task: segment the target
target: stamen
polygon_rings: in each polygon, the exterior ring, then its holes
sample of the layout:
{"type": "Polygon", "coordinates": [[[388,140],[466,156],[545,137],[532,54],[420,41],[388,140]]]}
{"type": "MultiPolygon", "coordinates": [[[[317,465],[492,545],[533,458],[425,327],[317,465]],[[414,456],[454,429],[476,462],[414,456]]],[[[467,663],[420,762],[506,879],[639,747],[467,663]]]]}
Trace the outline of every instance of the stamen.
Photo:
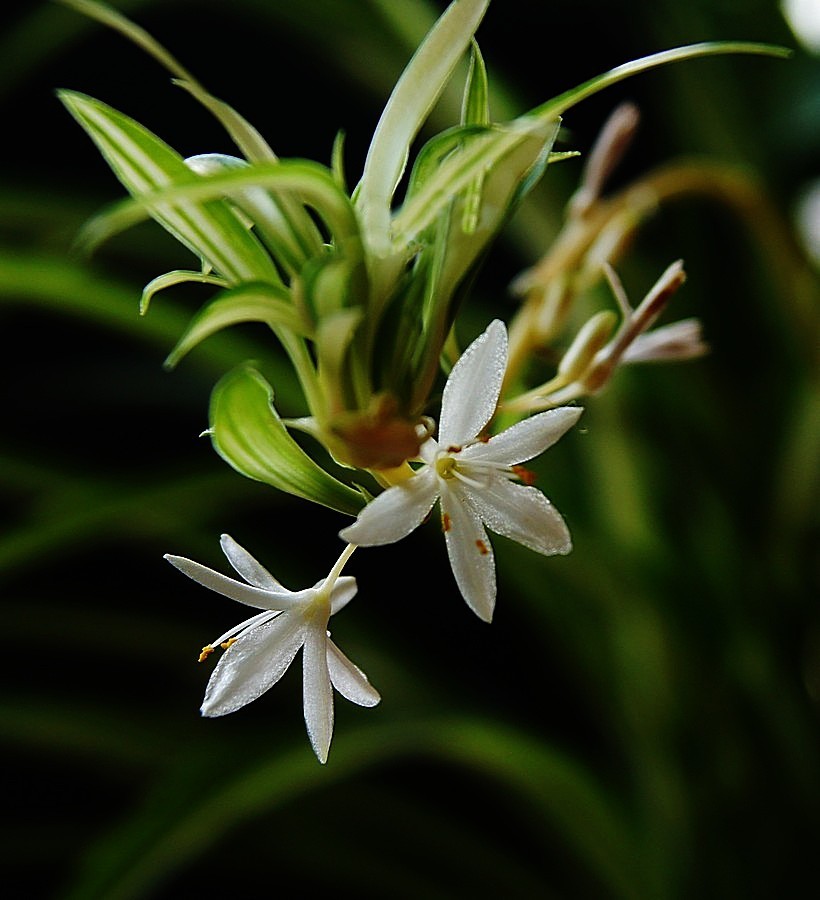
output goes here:
{"type": "Polygon", "coordinates": [[[465,469],[483,471],[499,472],[504,473],[510,471],[510,467],[504,463],[496,461],[483,459],[474,459],[470,458],[457,464],[459,471],[463,472],[465,469]]]}
{"type": "Polygon", "coordinates": [[[278,612],[264,611],[238,624],[227,631],[209,645],[212,649],[217,646],[224,646],[225,642],[231,639],[238,639],[246,633],[259,625],[274,618],[281,613],[278,612]]]}
{"type": "Polygon", "coordinates": [[[222,642],[220,645],[223,650],[227,650],[231,646],[237,641],[237,638],[233,637],[226,641],[227,642],[222,642]]]}
{"type": "Polygon", "coordinates": [[[487,481],[482,482],[470,477],[466,475],[456,467],[453,467],[452,474],[460,481],[476,489],[481,490],[487,487],[487,481]]]}
{"type": "Polygon", "coordinates": [[[478,547],[479,553],[483,556],[488,555],[489,550],[485,542],[478,538],[475,542],[477,549],[478,547]]]}
{"type": "Polygon", "coordinates": [[[530,486],[534,484],[537,478],[536,473],[520,465],[513,465],[512,470],[513,474],[525,485],[530,486]]]}
{"type": "Polygon", "coordinates": [[[210,645],[205,645],[202,649],[200,654],[198,658],[198,662],[201,663],[205,661],[214,651],[214,647],[210,645]]]}

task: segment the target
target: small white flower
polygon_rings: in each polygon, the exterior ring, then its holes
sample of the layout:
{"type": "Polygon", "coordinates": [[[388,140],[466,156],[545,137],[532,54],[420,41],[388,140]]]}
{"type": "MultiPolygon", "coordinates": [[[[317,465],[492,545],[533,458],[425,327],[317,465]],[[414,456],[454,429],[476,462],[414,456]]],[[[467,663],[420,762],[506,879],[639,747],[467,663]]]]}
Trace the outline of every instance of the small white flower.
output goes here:
{"type": "Polygon", "coordinates": [[[464,352],[449,375],[443,394],[438,441],[430,437],[421,448],[423,464],[412,478],[383,492],[360,513],[356,522],[339,533],[343,539],[359,545],[370,546],[395,542],[417,528],[440,498],[442,523],[452,570],[463,597],[476,614],[486,622],[492,619],[496,593],[495,565],[485,526],[544,555],[567,554],[572,546],[566,524],[547,498],[536,488],[514,483],[519,464],[537,456],[558,440],[577,421],[583,410],[566,406],[535,415],[486,440],[478,438],[495,412],[507,364],[507,336],[504,324],[496,319],[464,352]]]}
{"type": "Polygon", "coordinates": [[[226,650],[210,677],[201,711],[204,716],[214,717],[234,712],[259,697],[281,678],[299,651],[303,647],[303,675],[304,715],[311,744],[321,763],[326,762],[333,731],[333,687],[352,702],[369,707],[377,705],[381,698],[367,678],[334,644],[327,629],[328,619],[351,600],[357,590],[355,578],[339,575],[355,547],[347,546],[328,576],[311,588],[296,592],[286,589],[253,557],[227,535],[221,535],[221,546],[229,562],[247,583],[240,582],[185,558],[169,555],[164,556],[171,564],[200,584],[234,600],[263,611],[232,628],[202,650],[201,662],[219,645],[226,650]]]}

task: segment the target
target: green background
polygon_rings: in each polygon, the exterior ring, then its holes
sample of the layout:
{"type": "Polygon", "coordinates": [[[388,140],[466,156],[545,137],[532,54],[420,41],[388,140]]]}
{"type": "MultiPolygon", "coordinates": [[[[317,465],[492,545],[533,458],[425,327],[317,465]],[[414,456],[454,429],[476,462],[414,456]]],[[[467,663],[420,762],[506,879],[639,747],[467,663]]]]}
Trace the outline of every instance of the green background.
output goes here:
{"type": "MultiPolygon", "coordinates": [[[[169,375],[160,364],[208,289],[183,287],[158,297],[145,320],[136,315],[140,290],[155,274],[194,262],[154,224],[140,226],[83,260],[70,249],[83,220],[123,194],[99,155],[53,95],[57,87],[85,91],[135,117],[185,155],[231,150],[219,128],[144,54],[69,10],[35,2],[5,7],[0,48],[0,327],[3,397],[0,564],[4,633],[0,727],[4,757],[4,882],[23,879],[23,897],[170,898],[212,890],[236,898],[318,889],[361,898],[561,897],[594,898],[787,897],[815,873],[820,814],[820,618],[817,607],[817,274],[802,256],[788,223],[800,191],[820,173],[820,65],[798,44],[771,0],[576,0],[572,4],[495,0],[477,36],[489,67],[497,119],[522,111],[614,65],[671,46],[711,39],[761,40],[798,47],[790,62],[747,56],[695,61],[641,76],[582,104],[565,117],[561,149],[586,150],[617,101],[633,99],[644,114],[638,139],[612,182],[614,189],[675,158],[700,157],[731,166],[753,185],[754,205],[744,212],[703,196],[664,205],[641,232],[619,270],[631,296],[639,299],[670,261],[683,257],[689,276],[668,317],[700,316],[713,353],[694,363],[628,370],[588,405],[582,423],[536,465],[540,485],[568,520],[576,548],[568,558],[544,559],[496,538],[500,596],[493,626],[479,622],[459,599],[435,523],[393,547],[359,552],[351,564],[360,594],[334,624],[334,636],[383,694],[375,711],[338,701],[336,733],[327,767],[317,765],[303,730],[299,665],[268,695],[233,716],[206,721],[197,714],[209,668],[195,664],[200,647],[239,619],[242,610],[186,581],[161,559],[167,551],[225,570],[217,537],[227,531],[293,589],[314,583],[337,557],[343,518],[243,479],[225,466],[202,437],[210,387],[231,365],[253,357],[274,384],[284,412],[298,413],[299,398],[268,334],[253,325],[212,339],[169,375]]],[[[444,5],[417,0],[244,0],[133,2],[120,4],[216,93],[252,120],[279,154],[328,161],[335,131],[346,129],[349,178],[354,184],[382,105],[414,46],[444,5]]],[[[464,342],[496,315],[508,320],[515,309],[506,284],[548,248],[582,165],[574,159],[551,168],[486,265],[458,328],[464,342]]],[[[453,97],[433,117],[439,129],[453,122],[453,97]]]]}

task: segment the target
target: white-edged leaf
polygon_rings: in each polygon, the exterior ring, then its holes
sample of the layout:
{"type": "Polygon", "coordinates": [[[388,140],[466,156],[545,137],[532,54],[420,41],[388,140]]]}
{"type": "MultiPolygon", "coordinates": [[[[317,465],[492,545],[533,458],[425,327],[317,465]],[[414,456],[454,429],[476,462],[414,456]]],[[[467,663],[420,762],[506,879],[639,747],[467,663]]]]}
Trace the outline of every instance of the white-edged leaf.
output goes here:
{"type": "MultiPolygon", "coordinates": [[[[82,239],[84,246],[92,247],[149,217],[154,206],[187,202],[206,203],[248,188],[267,189],[277,201],[284,195],[291,197],[298,196],[299,202],[312,208],[323,221],[334,241],[340,243],[358,235],[358,222],[349,198],[339,189],[331,173],[320,164],[305,160],[286,160],[281,162],[254,164],[244,168],[221,172],[207,177],[190,174],[195,180],[160,188],[142,196],[120,202],[89,221],[83,230],[82,239]]],[[[226,210],[238,224],[239,220],[226,206],[226,210]]]]}
{"type": "MultiPolygon", "coordinates": [[[[182,158],[162,141],[134,120],[95,99],[74,92],[62,91],[58,94],[70,112],[93,140],[119,179],[133,196],[140,198],[155,192],[200,180],[185,164],[182,158]]],[[[187,198],[174,203],[158,203],[150,206],[150,214],[179,240],[229,281],[279,281],[279,276],[270,258],[253,235],[247,231],[224,201],[210,198],[197,202],[187,198]]]]}
{"type": "Polygon", "coordinates": [[[145,315],[148,311],[151,300],[156,293],[182,283],[198,283],[226,287],[227,283],[223,278],[206,273],[188,270],[175,270],[156,277],[145,286],[141,298],[139,308],[140,315],[145,315]]]}
{"type": "MultiPolygon", "coordinates": [[[[296,198],[283,194],[275,201],[265,189],[253,186],[237,189],[227,197],[248,219],[251,224],[256,226],[258,234],[277,259],[290,274],[298,272],[307,259],[320,253],[323,242],[316,224],[296,198]],[[283,211],[285,206],[289,209],[287,214],[283,211]]],[[[250,165],[246,160],[224,154],[208,153],[186,158],[186,165],[198,174],[209,177],[225,172],[245,169],[250,165]]]]}
{"type": "Polygon", "coordinates": [[[290,301],[286,290],[262,283],[250,283],[221,293],[211,301],[197,314],[164,363],[166,368],[174,368],[183,357],[201,342],[218,331],[236,324],[251,322],[265,323],[277,333],[282,327],[295,334],[305,336],[308,330],[290,301]]]}
{"type": "Polygon", "coordinates": [[[273,390],[260,373],[251,367],[239,367],[223,377],[212,392],[210,411],[210,433],[215,449],[232,467],[245,476],[268,484],[286,492],[354,516],[365,505],[361,494],[334,478],[307,455],[289,434],[273,406],[273,390]]]}
{"type": "Polygon", "coordinates": [[[389,253],[388,239],[392,198],[405,168],[410,146],[470,42],[489,4],[489,0],[458,0],[450,5],[419,46],[396,85],[378,123],[369,148],[362,177],[357,190],[356,202],[361,214],[365,238],[379,256],[389,253]]]}
{"type": "Polygon", "coordinates": [[[497,165],[503,165],[503,159],[520,145],[535,139],[548,150],[558,126],[558,121],[544,123],[537,119],[529,120],[522,118],[503,126],[497,126],[470,136],[461,148],[449,155],[416,193],[409,198],[393,218],[393,240],[396,251],[412,243],[413,239],[436,220],[444,208],[459,194],[497,165]]]}

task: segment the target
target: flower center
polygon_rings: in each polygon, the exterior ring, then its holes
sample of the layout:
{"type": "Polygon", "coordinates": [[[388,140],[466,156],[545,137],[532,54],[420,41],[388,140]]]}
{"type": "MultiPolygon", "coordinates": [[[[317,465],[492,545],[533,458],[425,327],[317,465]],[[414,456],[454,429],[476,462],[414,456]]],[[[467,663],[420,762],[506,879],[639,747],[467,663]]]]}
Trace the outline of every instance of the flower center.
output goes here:
{"type": "Polygon", "coordinates": [[[316,595],[306,607],[303,615],[306,622],[313,622],[323,619],[326,623],[329,618],[331,610],[331,599],[332,585],[329,590],[327,586],[323,586],[316,595]]]}
{"type": "Polygon", "coordinates": [[[435,469],[438,476],[444,479],[451,479],[456,477],[457,465],[454,456],[443,455],[436,459],[435,465],[435,469]]]}

